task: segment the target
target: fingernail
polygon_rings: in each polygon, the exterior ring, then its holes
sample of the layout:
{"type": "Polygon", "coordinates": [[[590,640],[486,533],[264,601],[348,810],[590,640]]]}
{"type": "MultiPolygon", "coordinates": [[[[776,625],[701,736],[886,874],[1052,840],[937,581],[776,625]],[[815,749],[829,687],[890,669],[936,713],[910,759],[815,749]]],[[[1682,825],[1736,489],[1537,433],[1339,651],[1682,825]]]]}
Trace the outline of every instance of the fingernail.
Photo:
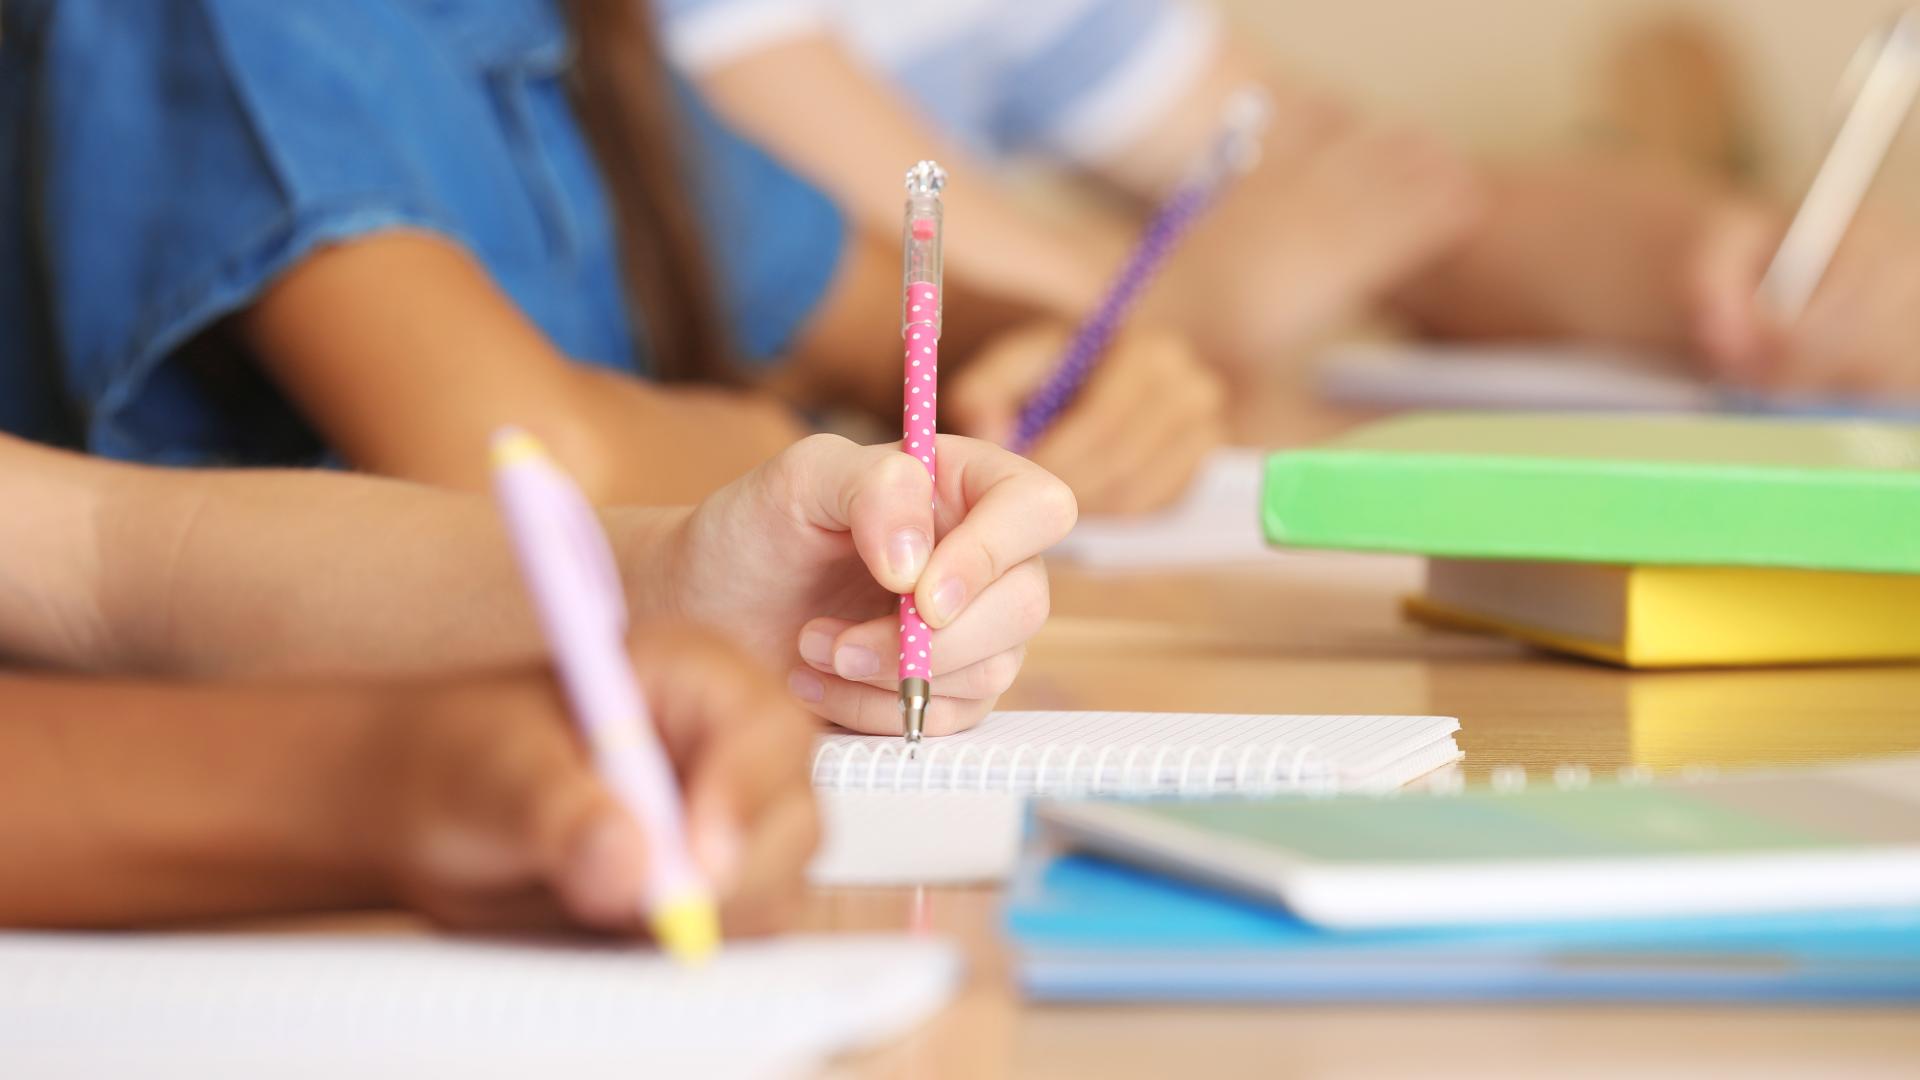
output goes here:
{"type": "Polygon", "coordinates": [[[900,578],[909,582],[917,580],[930,554],[931,544],[927,534],[919,529],[910,527],[897,530],[888,542],[888,561],[890,570],[900,578]]]}
{"type": "Polygon", "coordinates": [[[833,659],[833,635],[821,630],[807,630],[802,633],[799,644],[799,652],[802,658],[809,663],[818,666],[829,666],[833,659]]]}
{"type": "Polygon", "coordinates": [[[818,703],[824,699],[824,683],[818,676],[808,671],[797,669],[789,673],[788,686],[790,693],[800,700],[809,703],[818,703]]]}
{"type": "Polygon", "coordinates": [[[937,627],[944,626],[956,616],[964,603],[966,591],[963,582],[956,578],[949,578],[938,587],[931,598],[930,605],[933,618],[929,621],[937,627]]]}
{"type": "Polygon", "coordinates": [[[871,649],[856,645],[844,645],[833,654],[833,668],[840,677],[851,680],[860,680],[876,676],[880,671],[879,657],[871,649]]]}

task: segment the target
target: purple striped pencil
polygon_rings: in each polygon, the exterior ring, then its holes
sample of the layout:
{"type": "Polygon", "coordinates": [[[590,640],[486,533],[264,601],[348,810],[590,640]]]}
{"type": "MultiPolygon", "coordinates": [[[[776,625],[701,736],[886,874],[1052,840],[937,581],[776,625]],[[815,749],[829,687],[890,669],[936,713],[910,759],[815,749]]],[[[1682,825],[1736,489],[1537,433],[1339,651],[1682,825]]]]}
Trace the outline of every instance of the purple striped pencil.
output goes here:
{"type": "Polygon", "coordinates": [[[1257,159],[1259,138],[1266,124],[1267,108],[1264,93],[1249,89],[1230,101],[1220,132],[1196,174],[1176,188],[1157,211],[1104,296],[1067,345],[1052,375],[1024,404],[1018,417],[1012,449],[1025,455],[1081,389],[1144,289],[1153,281],[1184,234],[1235,177],[1250,169],[1257,159]]]}

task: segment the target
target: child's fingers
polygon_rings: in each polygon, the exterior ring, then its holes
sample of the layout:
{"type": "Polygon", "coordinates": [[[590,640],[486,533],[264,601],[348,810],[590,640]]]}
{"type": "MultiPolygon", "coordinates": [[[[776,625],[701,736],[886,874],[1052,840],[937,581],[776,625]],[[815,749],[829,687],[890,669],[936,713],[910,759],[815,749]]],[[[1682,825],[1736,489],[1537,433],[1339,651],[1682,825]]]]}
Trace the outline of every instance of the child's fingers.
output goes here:
{"type": "Polygon", "coordinates": [[[951,392],[942,393],[942,419],[950,419],[954,430],[1001,445],[1012,438],[1018,413],[1031,393],[1050,375],[1068,338],[1066,330],[1049,325],[1019,331],[973,359],[952,382],[951,392]]]}
{"type": "MultiPolygon", "coordinates": [[[[964,664],[948,663],[943,670],[934,672],[933,683],[940,695],[967,699],[997,697],[1011,687],[1024,661],[1027,646],[1021,644],[964,664]]],[[[886,670],[876,675],[860,677],[837,673],[831,668],[815,669],[821,677],[869,686],[886,692],[897,693],[899,685],[896,668],[890,664],[886,670]]]]}
{"type": "Polygon", "coordinates": [[[1686,269],[1684,286],[1693,321],[1693,335],[1700,352],[1720,377],[1750,384],[1762,378],[1767,360],[1768,315],[1755,300],[1755,293],[1778,241],[1779,228],[1768,216],[1746,209],[1730,209],[1714,215],[1705,229],[1704,238],[1686,269]]]}
{"type": "MultiPolygon", "coordinates": [[[[948,627],[934,632],[931,642],[914,643],[916,652],[926,651],[935,680],[1004,652],[1029,640],[1045,622],[1050,602],[1047,577],[1040,559],[1031,559],[999,578],[948,627]]],[[[882,688],[894,688],[902,649],[896,616],[891,614],[858,623],[837,619],[816,619],[802,630],[800,649],[802,659],[818,671],[882,688]]]]}
{"type": "Polygon", "coordinates": [[[680,775],[687,812],[688,841],[695,859],[710,876],[723,880],[738,873],[743,831],[785,790],[806,789],[813,724],[782,689],[724,640],[706,629],[669,624],[640,627],[632,637],[636,669],[653,706],[655,723],[666,739],[680,775]]]}
{"type": "Polygon", "coordinates": [[[1070,530],[1077,514],[1072,492],[1059,480],[1016,455],[977,441],[942,437],[942,453],[960,475],[955,479],[964,496],[965,514],[938,543],[915,590],[915,601],[923,618],[937,630],[950,625],[967,606],[981,596],[992,583],[1055,544],[1070,530]]]}
{"type": "Polygon", "coordinates": [[[1130,480],[1109,505],[1118,514],[1139,514],[1164,508],[1184,494],[1206,461],[1225,441],[1225,426],[1213,420],[1204,420],[1170,433],[1170,437],[1130,480]]]}
{"type": "Polygon", "coordinates": [[[561,905],[579,924],[605,931],[631,932],[636,927],[647,856],[644,840],[636,823],[595,776],[585,755],[575,751],[568,761],[531,762],[528,790],[537,792],[533,834],[534,857],[561,905]]]}
{"type": "Polygon", "coordinates": [[[1018,645],[1004,651],[938,676],[936,683],[942,696],[965,700],[995,700],[1011,687],[1023,666],[1027,651],[1025,645],[1018,645]]]}
{"type": "Polygon", "coordinates": [[[776,460],[793,477],[788,489],[799,505],[792,508],[799,517],[818,528],[849,533],[862,560],[879,583],[894,593],[910,591],[921,576],[934,543],[933,487],[921,456],[931,456],[932,447],[911,447],[903,454],[899,445],[862,447],[836,436],[816,435],[800,442],[776,460]]]}
{"type": "Polygon", "coordinates": [[[778,701],[769,701],[748,713],[726,719],[727,727],[708,742],[706,754],[695,764],[686,786],[689,838],[695,857],[718,893],[728,893],[751,868],[751,836],[774,807],[810,792],[809,774],[814,724],[783,694],[778,701]]]}
{"type": "MultiPolygon", "coordinates": [[[[848,681],[797,667],[790,674],[789,686],[805,707],[818,716],[851,731],[868,734],[901,735],[903,731],[899,692],[848,681]]],[[[939,693],[937,685],[935,696],[929,704],[925,722],[925,733],[929,735],[947,734],[971,727],[986,715],[993,703],[992,699],[951,698],[939,693]]]]}
{"type": "Polygon", "coordinates": [[[1175,362],[1170,354],[1155,346],[1122,343],[1113,347],[1047,433],[1044,443],[1048,456],[1064,463],[1096,461],[1127,443],[1134,435],[1133,427],[1154,411],[1156,391],[1168,389],[1159,369],[1175,362]]]}
{"type": "Polygon", "coordinates": [[[1221,441],[1224,425],[1217,414],[1181,408],[1178,393],[1169,393],[1167,407],[1154,407],[1140,418],[1131,436],[1095,459],[1076,463],[1056,462],[1044,446],[1034,459],[1055,470],[1072,485],[1078,497],[1091,513],[1128,514],[1159,508],[1182,493],[1198,467],[1198,458],[1221,441]]]}
{"type": "Polygon", "coordinates": [[[1187,440],[1194,429],[1219,430],[1223,425],[1225,390],[1220,378],[1173,344],[1128,345],[1128,352],[1114,356],[1111,380],[1090,385],[1086,394],[1062,417],[1056,428],[1035,449],[1034,460],[1065,477],[1086,504],[1110,512],[1130,512],[1163,504],[1171,496],[1166,491],[1167,447],[1187,440]],[[1103,400],[1098,390],[1123,378],[1132,385],[1125,395],[1110,392],[1103,400]]]}
{"type": "Polygon", "coordinates": [[[673,624],[654,624],[638,627],[631,638],[636,671],[647,691],[654,717],[679,774],[686,813],[687,842],[692,856],[718,891],[746,872],[746,837],[769,806],[795,792],[806,793],[814,723],[776,683],[726,641],[706,629],[673,624]]]}

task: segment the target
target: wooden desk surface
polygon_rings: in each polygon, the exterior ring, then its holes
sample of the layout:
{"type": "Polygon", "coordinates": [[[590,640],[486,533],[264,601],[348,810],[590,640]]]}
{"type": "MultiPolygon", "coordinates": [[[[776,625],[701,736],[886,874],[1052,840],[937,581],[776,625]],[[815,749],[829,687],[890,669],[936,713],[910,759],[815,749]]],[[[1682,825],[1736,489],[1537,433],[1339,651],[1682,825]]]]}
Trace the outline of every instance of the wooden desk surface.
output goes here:
{"type": "MultiPolygon", "coordinates": [[[[1336,556],[1277,556],[1266,564],[1216,572],[1094,577],[1055,567],[1055,620],[1037,641],[1008,707],[1270,712],[1437,713],[1461,717],[1470,778],[1499,766],[1522,766],[1541,779],[1556,765],[1584,762],[1599,772],[1632,763],[1664,767],[1806,762],[1860,754],[1920,750],[1920,666],[1636,675],[1529,653],[1507,644],[1417,629],[1399,620],[1396,601],[1418,573],[1410,561],[1336,556]]],[[[995,889],[820,889],[810,898],[806,924],[815,929],[903,929],[918,921],[964,941],[974,970],[962,1000],[908,1042],[843,1067],[844,1075],[936,1077],[1326,1076],[1755,1075],[1920,1075],[1920,1011],[1693,1007],[1066,1007],[1024,1005],[1011,985],[1006,955],[995,935],[995,889]]]]}

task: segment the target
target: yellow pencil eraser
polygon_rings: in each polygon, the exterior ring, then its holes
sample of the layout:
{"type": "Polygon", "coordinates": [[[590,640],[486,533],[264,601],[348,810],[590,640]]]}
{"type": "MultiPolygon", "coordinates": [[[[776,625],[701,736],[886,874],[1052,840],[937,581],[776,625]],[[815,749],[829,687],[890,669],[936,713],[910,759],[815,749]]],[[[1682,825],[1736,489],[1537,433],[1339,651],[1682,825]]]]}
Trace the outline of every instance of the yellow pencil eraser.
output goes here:
{"type": "Polygon", "coordinates": [[[718,947],[720,940],[719,920],[713,903],[705,897],[691,897],[670,902],[656,909],[651,915],[651,924],[657,940],[664,949],[677,960],[689,964],[703,963],[718,947]]]}
{"type": "Polygon", "coordinates": [[[517,427],[504,427],[495,432],[491,441],[491,459],[496,466],[503,466],[526,460],[543,460],[548,456],[543,445],[533,435],[517,427]]]}

